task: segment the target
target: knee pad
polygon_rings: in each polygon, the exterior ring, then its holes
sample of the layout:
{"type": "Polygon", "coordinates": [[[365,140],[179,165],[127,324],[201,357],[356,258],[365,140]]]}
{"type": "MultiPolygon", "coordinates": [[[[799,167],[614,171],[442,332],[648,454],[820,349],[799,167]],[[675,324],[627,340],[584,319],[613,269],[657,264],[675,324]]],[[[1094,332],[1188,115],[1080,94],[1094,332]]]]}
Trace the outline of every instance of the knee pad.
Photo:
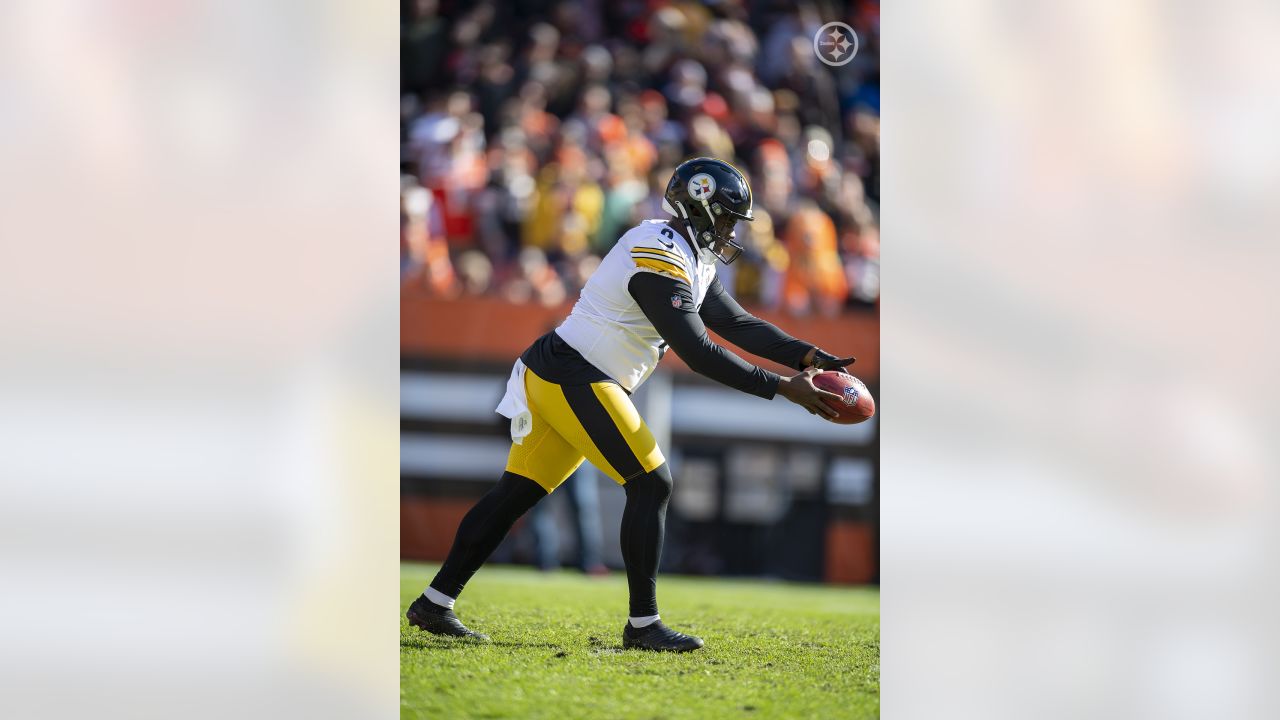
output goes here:
{"type": "Polygon", "coordinates": [[[663,463],[658,468],[629,480],[623,488],[630,494],[634,490],[642,490],[661,503],[668,500],[673,490],[673,479],[667,463],[663,463]]]}

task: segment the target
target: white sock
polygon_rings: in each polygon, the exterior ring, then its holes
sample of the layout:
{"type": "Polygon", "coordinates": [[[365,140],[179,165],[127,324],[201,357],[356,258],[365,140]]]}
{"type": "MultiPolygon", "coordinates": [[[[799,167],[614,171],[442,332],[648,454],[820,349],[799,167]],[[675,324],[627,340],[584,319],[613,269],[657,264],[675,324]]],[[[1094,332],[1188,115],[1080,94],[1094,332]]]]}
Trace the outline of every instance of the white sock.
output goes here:
{"type": "Polygon", "coordinates": [[[456,599],[448,596],[428,586],[423,595],[426,599],[435,604],[449,609],[453,608],[456,599]]]}
{"type": "Polygon", "coordinates": [[[638,629],[643,628],[659,620],[660,616],[656,614],[651,616],[637,617],[629,617],[629,622],[631,626],[638,629]]]}

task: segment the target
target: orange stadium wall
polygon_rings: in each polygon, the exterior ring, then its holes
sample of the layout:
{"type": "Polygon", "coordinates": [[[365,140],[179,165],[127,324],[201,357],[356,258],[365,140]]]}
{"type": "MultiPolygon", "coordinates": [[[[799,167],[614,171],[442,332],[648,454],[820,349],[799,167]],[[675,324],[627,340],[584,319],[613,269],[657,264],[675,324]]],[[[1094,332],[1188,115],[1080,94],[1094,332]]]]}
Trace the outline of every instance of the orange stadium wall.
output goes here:
{"type": "Polygon", "coordinates": [[[474,499],[402,497],[400,502],[401,558],[428,561],[443,561],[449,550],[457,528],[474,503],[474,499]]]}
{"type": "Polygon", "coordinates": [[[875,529],[870,523],[835,520],[828,525],[826,534],[824,579],[828,582],[836,583],[859,584],[871,582],[876,579],[878,564],[875,529]]]}

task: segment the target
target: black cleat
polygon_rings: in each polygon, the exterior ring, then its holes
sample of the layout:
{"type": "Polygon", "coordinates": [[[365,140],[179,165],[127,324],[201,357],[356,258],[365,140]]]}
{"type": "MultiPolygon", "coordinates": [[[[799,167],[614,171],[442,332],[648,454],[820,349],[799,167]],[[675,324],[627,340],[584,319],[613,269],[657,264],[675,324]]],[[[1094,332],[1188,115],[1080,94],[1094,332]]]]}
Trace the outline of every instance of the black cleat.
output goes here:
{"type": "Polygon", "coordinates": [[[410,625],[421,629],[432,634],[457,637],[467,637],[483,641],[489,641],[490,637],[473,631],[464,626],[451,609],[440,606],[427,600],[425,596],[419,596],[408,608],[406,615],[410,625]]]}
{"type": "Polygon", "coordinates": [[[672,630],[659,620],[642,628],[633,628],[628,621],[624,628],[623,635],[623,649],[637,648],[657,651],[686,652],[704,647],[704,641],[697,637],[688,635],[672,630]]]}

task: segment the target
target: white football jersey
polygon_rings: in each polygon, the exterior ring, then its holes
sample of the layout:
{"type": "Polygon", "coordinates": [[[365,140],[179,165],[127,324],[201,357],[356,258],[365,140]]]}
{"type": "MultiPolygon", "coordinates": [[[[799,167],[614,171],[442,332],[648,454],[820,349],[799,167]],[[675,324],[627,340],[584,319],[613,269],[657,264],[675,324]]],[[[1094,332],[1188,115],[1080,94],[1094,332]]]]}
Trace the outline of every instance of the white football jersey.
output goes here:
{"type": "MultiPolygon", "coordinates": [[[[650,219],[642,222],[624,234],[588,280],[570,314],[556,330],[557,334],[594,366],[618,382],[628,391],[634,391],[653,371],[659,362],[664,341],[629,293],[628,284],[636,272],[652,272],[680,279],[689,283],[696,310],[700,308],[710,285],[716,277],[715,255],[704,249],[692,253],[688,237],[681,237],[662,219],[650,219]]],[[[672,303],[680,303],[680,296],[675,296],[672,303]]]]}

